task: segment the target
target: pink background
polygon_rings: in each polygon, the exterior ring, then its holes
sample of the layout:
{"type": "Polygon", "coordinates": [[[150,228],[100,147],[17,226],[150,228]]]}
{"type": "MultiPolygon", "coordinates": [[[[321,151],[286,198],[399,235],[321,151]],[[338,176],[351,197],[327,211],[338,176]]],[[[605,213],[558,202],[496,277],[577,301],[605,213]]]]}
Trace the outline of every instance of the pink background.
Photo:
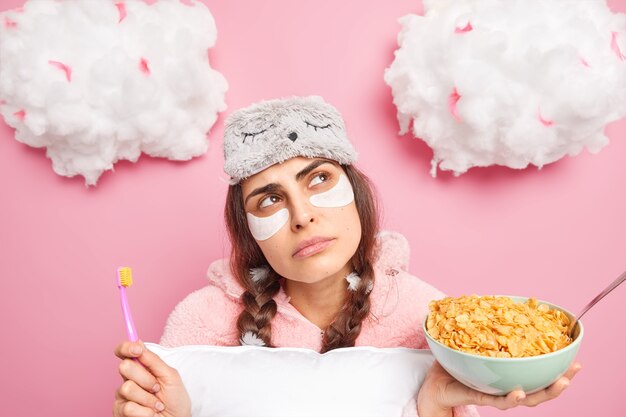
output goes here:
{"type": "MultiPolygon", "coordinates": [[[[393,61],[399,17],[423,10],[419,1],[355,1],[207,1],[219,29],[218,43],[211,53],[212,65],[229,79],[228,108],[210,132],[211,147],[206,155],[183,164],[143,156],[138,163],[120,162],[102,177],[97,187],[86,189],[81,178],[65,178],[54,174],[44,152],[16,142],[12,129],[0,121],[0,186],[2,214],[0,218],[0,275],[5,283],[0,295],[2,340],[2,416],[110,416],[114,392],[120,381],[112,348],[125,337],[115,280],[117,265],[133,266],[135,285],[128,291],[139,333],[145,341],[158,341],[168,313],[186,294],[205,285],[204,274],[210,262],[229,253],[221,212],[227,187],[222,170],[221,139],[225,114],[259,99],[319,93],[341,110],[350,136],[360,153],[359,166],[372,177],[384,207],[383,226],[403,232],[412,244],[411,272],[450,294],[513,294],[539,297],[576,311],[625,269],[626,205],[626,119],[606,128],[612,143],[597,155],[583,154],[544,167],[515,171],[500,167],[473,170],[457,179],[446,173],[435,179],[429,176],[431,149],[408,135],[399,138],[390,88],[383,83],[383,71],[393,61]]],[[[592,415],[623,416],[623,390],[625,335],[624,285],[585,316],[586,335],[578,357],[585,367],[560,399],[533,409],[521,408],[507,412],[506,416],[592,415]]],[[[0,11],[21,5],[22,0],[0,0],[0,11]]],[[[626,0],[609,1],[612,10],[626,12],[626,0]]],[[[482,416],[502,415],[498,410],[482,408],[482,416]]]]}

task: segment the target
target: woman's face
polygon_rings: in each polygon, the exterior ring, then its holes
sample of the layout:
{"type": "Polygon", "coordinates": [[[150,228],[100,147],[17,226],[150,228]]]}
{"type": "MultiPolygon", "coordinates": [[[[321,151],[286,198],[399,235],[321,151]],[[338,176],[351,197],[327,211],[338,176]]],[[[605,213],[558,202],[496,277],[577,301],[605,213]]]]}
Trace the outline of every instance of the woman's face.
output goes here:
{"type": "Polygon", "coordinates": [[[356,251],[361,237],[361,226],[351,186],[343,169],[336,162],[318,158],[296,157],[280,164],[274,165],[242,182],[244,205],[250,231],[272,268],[285,278],[306,283],[315,283],[334,274],[345,275],[352,271],[350,260],[356,251]]]}

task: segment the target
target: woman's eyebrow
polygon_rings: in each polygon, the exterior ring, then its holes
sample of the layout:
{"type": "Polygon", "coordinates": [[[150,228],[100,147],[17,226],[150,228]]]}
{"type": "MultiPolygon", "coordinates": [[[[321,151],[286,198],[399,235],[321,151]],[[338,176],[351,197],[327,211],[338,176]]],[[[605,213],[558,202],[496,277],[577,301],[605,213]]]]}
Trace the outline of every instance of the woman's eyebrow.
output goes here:
{"type": "MultiPolygon", "coordinates": [[[[319,159],[314,161],[308,165],[303,169],[297,173],[295,177],[297,181],[301,181],[305,176],[318,167],[322,165],[327,163],[332,165],[332,162],[323,159],[319,159]]],[[[278,191],[282,189],[281,185],[276,183],[271,183],[264,186],[255,189],[245,198],[244,205],[247,204],[248,200],[254,196],[268,192],[274,192],[278,191]]]]}
{"type": "Polygon", "coordinates": [[[260,194],[268,192],[275,192],[283,188],[279,184],[275,183],[271,183],[264,186],[255,189],[245,198],[244,205],[247,204],[248,200],[253,197],[260,194]]]}
{"type": "Polygon", "coordinates": [[[297,181],[299,181],[308,174],[315,169],[320,166],[327,163],[332,164],[331,162],[326,160],[320,159],[314,161],[306,167],[299,172],[297,173],[295,177],[297,181]]]}

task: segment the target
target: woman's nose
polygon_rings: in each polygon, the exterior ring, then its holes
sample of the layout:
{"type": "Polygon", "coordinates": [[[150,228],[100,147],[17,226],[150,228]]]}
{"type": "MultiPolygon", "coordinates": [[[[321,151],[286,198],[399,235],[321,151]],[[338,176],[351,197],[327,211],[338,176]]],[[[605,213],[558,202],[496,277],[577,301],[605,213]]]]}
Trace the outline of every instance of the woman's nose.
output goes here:
{"type": "Polygon", "coordinates": [[[308,202],[301,202],[292,204],[291,211],[291,218],[292,228],[295,230],[299,230],[317,221],[317,216],[315,212],[314,207],[308,202]]]}

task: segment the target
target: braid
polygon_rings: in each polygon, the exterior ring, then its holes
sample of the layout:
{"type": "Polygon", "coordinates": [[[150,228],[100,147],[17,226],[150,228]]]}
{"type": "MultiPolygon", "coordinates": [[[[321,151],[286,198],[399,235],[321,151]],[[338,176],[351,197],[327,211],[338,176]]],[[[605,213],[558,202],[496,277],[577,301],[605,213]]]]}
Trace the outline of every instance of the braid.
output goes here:
{"type": "Polygon", "coordinates": [[[230,237],[233,243],[231,255],[231,271],[245,290],[240,297],[244,308],[237,319],[237,328],[240,333],[240,343],[247,335],[251,335],[253,339],[259,339],[267,346],[272,346],[271,339],[271,321],[276,314],[277,306],[273,298],[280,290],[279,275],[269,267],[263,279],[252,279],[251,274],[252,266],[266,265],[267,261],[250,233],[245,214],[241,184],[229,187],[225,212],[225,217],[230,237]]]}
{"type": "Polygon", "coordinates": [[[279,277],[273,270],[270,270],[266,278],[256,282],[249,278],[246,281],[246,289],[241,296],[241,300],[244,307],[237,320],[237,327],[241,335],[242,341],[244,336],[248,332],[262,340],[265,346],[271,347],[271,321],[276,314],[277,310],[277,305],[273,298],[280,290],[279,277]]]}
{"type": "Polygon", "coordinates": [[[325,331],[322,346],[321,353],[337,348],[354,346],[355,342],[361,331],[362,323],[368,316],[370,312],[370,294],[374,284],[374,269],[371,260],[377,258],[377,250],[375,236],[378,229],[378,220],[375,199],[372,190],[372,186],[366,176],[353,166],[344,166],[345,171],[352,185],[363,232],[359,246],[352,259],[353,268],[361,278],[355,290],[348,290],[348,296],[344,306],[335,319],[325,331]]]}
{"type": "Polygon", "coordinates": [[[336,348],[354,346],[356,339],[361,331],[363,320],[369,315],[370,309],[370,297],[371,283],[373,283],[373,271],[370,266],[367,271],[361,272],[360,277],[361,279],[358,288],[354,291],[348,291],[348,297],[345,306],[324,333],[323,345],[321,351],[323,353],[336,348]]]}

